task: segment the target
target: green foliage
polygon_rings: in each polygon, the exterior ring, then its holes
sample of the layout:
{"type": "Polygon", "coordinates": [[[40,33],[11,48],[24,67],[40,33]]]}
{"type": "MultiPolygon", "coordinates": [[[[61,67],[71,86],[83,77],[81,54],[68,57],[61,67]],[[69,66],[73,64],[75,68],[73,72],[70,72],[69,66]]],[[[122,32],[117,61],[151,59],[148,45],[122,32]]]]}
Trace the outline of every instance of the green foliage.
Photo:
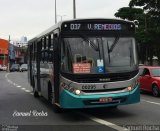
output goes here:
{"type": "Polygon", "coordinates": [[[123,18],[121,19],[126,19],[132,21],[138,18],[136,17],[139,15],[143,15],[143,10],[141,8],[137,8],[123,7],[124,8],[120,8],[116,14],[115,12],[115,16],[118,17],[123,18]]]}
{"type": "Polygon", "coordinates": [[[115,16],[120,18],[129,20],[131,21],[138,20],[139,25],[138,26],[136,34],[138,42],[142,43],[143,44],[150,44],[150,43],[154,44],[158,44],[160,40],[159,35],[160,37],[160,0],[131,0],[129,4],[129,7],[123,7],[118,10],[119,11],[115,13],[115,16]],[[137,7],[141,7],[142,8],[137,8],[137,7]]]}
{"type": "MultiPolygon", "coordinates": [[[[139,24],[137,29],[136,30],[136,37],[139,44],[148,46],[148,44],[150,48],[150,52],[155,52],[155,50],[160,50],[160,0],[131,0],[129,4],[129,7],[123,7],[118,10],[119,11],[115,13],[115,16],[120,18],[125,19],[132,21],[133,21],[137,20],[139,24]],[[154,50],[151,50],[152,49],[154,50]]],[[[156,52],[157,55],[160,56],[160,53],[156,52]]],[[[152,54],[150,54],[150,57],[154,55],[152,54]]]]}

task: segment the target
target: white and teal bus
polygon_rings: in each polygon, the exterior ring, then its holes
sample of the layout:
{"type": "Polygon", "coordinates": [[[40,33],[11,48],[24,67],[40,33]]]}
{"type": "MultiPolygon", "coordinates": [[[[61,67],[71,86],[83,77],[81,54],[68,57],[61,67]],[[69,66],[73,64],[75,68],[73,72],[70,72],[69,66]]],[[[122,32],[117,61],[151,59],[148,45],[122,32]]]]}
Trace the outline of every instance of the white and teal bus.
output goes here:
{"type": "Polygon", "coordinates": [[[140,101],[139,85],[137,81],[139,71],[138,66],[137,53],[135,37],[135,27],[134,23],[128,21],[113,19],[74,19],[76,20],[63,21],[46,30],[29,41],[28,46],[28,63],[29,67],[28,71],[29,81],[33,89],[35,97],[42,96],[48,100],[54,107],[55,111],[59,111],[59,109],[87,108],[106,107],[115,107],[128,104],[136,103],[140,101]]]}

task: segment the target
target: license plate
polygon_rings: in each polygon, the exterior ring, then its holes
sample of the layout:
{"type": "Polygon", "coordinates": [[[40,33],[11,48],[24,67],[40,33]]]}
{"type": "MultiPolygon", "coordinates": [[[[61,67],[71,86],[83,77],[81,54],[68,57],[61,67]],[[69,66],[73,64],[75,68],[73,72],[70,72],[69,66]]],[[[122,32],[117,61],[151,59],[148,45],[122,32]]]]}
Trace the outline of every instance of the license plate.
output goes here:
{"type": "Polygon", "coordinates": [[[100,97],[99,102],[104,103],[109,103],[113,101],[114,100],[110,97],[106,98],[101,98],[100,97]]]}

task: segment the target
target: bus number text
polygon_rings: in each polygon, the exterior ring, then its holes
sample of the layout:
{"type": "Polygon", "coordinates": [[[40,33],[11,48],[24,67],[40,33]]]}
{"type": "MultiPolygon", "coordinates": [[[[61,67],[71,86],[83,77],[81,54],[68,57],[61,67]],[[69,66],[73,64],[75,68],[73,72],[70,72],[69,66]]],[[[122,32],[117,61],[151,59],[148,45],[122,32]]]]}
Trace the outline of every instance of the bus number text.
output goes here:
{"type": "Polygon", "coordinates": [[[70,24],[70,29],[73,30],[79,30],[81,26],[81,24],[70,24]]]}

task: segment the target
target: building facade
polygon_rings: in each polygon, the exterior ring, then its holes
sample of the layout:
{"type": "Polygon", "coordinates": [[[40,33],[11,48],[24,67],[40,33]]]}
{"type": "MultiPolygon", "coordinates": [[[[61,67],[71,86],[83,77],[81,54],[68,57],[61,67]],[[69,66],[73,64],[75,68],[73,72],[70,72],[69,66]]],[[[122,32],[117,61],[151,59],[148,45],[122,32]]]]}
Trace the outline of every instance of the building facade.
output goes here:
{"type": "Polygon", "coordinates": [[[7,67],[8,61],[8,45],[9,45],[7,40],[1,39],[0,40],[0,64],[2,65],[6,65],[7,67]]]}

